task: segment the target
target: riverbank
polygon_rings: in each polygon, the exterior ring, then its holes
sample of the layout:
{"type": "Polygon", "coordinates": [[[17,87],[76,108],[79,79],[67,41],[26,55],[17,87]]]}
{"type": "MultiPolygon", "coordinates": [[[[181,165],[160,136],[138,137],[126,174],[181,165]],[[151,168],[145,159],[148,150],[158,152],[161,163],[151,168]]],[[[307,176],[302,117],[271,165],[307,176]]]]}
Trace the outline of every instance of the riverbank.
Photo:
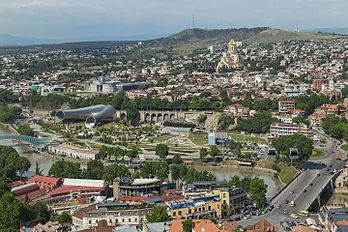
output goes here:
{"type": "Polygon", "coordinates": [[[264,180],[268,187],[266,195],[268,197],[273,197],[279,190],[283,188],[284,184],[279,179],[276,175],[276,171],[260,167],[250,167],[240,166],[233,164],[228,164],[224,163],[224,164],[216,166],[209,164],[201,165],[197,164],[193,166],[196,170],[202,171],[206,170],[214,174],[218,181],[229,181],[231,177],[236,175],[242,178],[248,177],[253,178],[257,177],[264,180]]]}

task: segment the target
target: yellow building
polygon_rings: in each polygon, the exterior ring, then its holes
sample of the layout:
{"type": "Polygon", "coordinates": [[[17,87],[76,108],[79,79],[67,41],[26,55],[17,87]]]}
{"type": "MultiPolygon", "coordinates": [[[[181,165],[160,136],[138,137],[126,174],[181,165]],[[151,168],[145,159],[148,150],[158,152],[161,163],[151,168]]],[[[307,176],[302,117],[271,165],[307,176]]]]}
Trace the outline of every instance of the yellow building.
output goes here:
{"type": "Polygon", "coordinates": [[[224,189],[218,189],[205,193],[208,194],[219,195],[221,205],[222,209],[222,215],[223,217],[237,214],[244,210],[248,200],[247,199],[247,193],[241,188],[226,188],[224,189]]]}
{"type": "Polygon", "coordinates": [[[174,219],[200,219],[207,216],[209,217],[220,218],[222,217],[222,212],[221,203],[218,195],[207,195],[205,196],[201,196],[191,197],[187,199],[176,201],[167,202],[168,210],[168,214],[174,219]]]}
{"type": "Polygon", "coordinates": [[[238,53],[237,55],[237,43],[233,40],[231,40],[228,44],[228,52],[223,54],[223,55],[219,63],[218,62],[217,70],[224,68],[230,69],[239,68],[240,66],[238,53]]]}

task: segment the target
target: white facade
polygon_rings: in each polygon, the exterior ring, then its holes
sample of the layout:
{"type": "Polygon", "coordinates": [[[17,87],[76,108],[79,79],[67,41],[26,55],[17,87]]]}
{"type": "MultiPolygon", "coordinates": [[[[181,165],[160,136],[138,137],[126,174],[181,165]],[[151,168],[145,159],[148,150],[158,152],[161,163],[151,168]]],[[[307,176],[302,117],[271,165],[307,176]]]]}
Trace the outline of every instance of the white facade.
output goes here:
{"type": "Polygon", "coordinates": [[[48,152],[52,154],[55,154],[68,157],[75,158],[83,159],[92,160],[96,159],[96,155],[99,153],[97,151],[88,149],[84,149],[69,145],[65,144],[62,144],[58,146],[49,146],[48,148],[48,152]]]}

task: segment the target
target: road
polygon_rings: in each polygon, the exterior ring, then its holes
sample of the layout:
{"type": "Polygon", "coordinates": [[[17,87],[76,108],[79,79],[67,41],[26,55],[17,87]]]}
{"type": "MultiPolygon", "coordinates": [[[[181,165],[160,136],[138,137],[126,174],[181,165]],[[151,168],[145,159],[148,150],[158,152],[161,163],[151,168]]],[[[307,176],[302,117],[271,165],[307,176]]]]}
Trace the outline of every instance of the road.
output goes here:
{"type": "Polygon", "coordinates": [[[344,167],[345,162],[341,160],[346,158],[346,153],[339,149],[341,142],[338,140],[332,139],[318,130],[313,130],[314,133],[327,138],[327,142],[325,147],[317,147],[315,148],[326,153],[326,155],[320,159],[310,160],[304,164],[304,168],[296,179],[285,188],[272,202],[274,209],[268,214],[237,222],[242,226],[253,225],[262,219],[266,219],[271,223],[277,225],[279,230],[283,230],[280,224],[283,221],[299,221],[299,219],[294,219],[290,218],[290,214],[296,214],[301,210],[306,210],[317,196],[319,191],[326,185],[333,175],[331,172],[334,169],[338,170],[344,167]],[[287,201],[295,201],[295,207],[290,207],[290,204],[284,203],[287,201]],[[284,213],[285,210],[288,213],[284,213]]]}

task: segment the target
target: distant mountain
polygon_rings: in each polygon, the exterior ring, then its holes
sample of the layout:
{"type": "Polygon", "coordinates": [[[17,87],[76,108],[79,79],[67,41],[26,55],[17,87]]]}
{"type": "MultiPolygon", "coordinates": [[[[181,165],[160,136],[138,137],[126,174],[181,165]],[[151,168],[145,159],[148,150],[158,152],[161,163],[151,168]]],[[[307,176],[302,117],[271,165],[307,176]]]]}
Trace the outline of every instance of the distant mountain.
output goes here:
{"type": "Polygon", "coordinates": [[[55,43],[58,41],[41,39],[33,37],[27,37],[17,36],[5,34],[0,34],[0,46],[16,46],[14,45],[20,46],[31,45],[38,44],[42,44],[55,43]]]}
{"type": "Polygon", "coordinates": [[[318,32],[334,34],[347,35],[348,35],[348,28],[342,27],[338,27],[334,28],[323,28],[307,29],[303,31],[310,32],[318,32]]]}
{"type": "Polygon", "coordinates": [[[91,37],[75,37],[63,39],[58,39],[54,40],[50,39],[44,39],[32,37],[27,37],[17,36],[6,34],[0,34],[0,46],[20,46],[43,45],[50,44],[73,43],[85,42],[106,41],[130,41],[149,40],[159,38],[164,36],[168,36],[168,34],[162,34],[140,35],[128,36],[122,37],[114,35],[103,35],[91,37]]]}

